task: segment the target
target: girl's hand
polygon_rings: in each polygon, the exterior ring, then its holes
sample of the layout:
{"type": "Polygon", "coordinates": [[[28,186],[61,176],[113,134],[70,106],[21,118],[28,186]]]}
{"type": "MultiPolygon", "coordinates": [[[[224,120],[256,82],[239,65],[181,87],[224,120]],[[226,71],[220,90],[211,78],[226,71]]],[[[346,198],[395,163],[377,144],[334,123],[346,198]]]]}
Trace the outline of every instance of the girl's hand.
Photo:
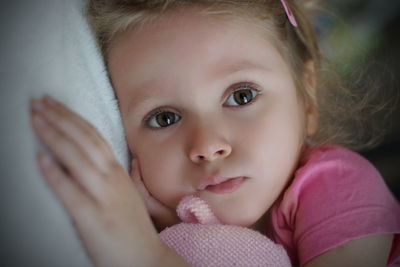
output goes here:
{"type": "Polygon", "coordinates": [[[43,100],[32,100],[32,117],[33,127],[37,135],[53,154],[55,160],[43,153],[38,154],[38,162],[45,179],[63,204],[70,216],[83,242],[92,261],[99,266],[107,266],[158,265],[162,259],[166,264],[179,265],[184,263],[179,256],[167,248],[158,237],[144,204],[129,175],[116,160],[110,148],[94,127],[60,103],[46,96],[43,100]]]}
{"type": "Polygon", "coordinates": [[[174,209],[171,209],[163,204],[151,195],[147,189],[142,179],[140,172],[140,168],[138,159],[133,159],[132,164],[132,168],[131,175],[132,179],[135,184],[137,189],[142,197],[149,212],[153,220],[154,224],[158,231],[162,231],[165,227],[174,225],[180,221],[174,209]]]}

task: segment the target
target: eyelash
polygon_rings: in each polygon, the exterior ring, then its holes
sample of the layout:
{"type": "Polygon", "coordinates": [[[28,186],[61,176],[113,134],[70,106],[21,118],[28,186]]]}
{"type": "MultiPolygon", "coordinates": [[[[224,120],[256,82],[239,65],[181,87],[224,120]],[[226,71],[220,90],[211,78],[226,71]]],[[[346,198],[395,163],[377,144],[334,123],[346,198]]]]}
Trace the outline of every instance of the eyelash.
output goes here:
{"type": "Polygon", "coordinates": [[[241,82],[236,84],[235,84],[230,87],[231,88],[230,93],[223,103],[225,103],[231,95],[238,91],[246,89],[254,90],[256,94],[250,102],[243,105],[232,106],[228,106],[226,107],[235,108],[240,108],[243,106],[252,105],[261,93],[261,88],[260,90],[259,86],[252,82],[241,82]]]}
{"type": "MultiPolygon", "coordinates": [[[[261,92],[258,85],[257,85],[252,82],[240,82],[230,86],[230,92],[228,96],[225,98],[224,104],[235,92],[247,89],[255,91],[255,95],[250,102],[247,103],[243,105],[231,106],[227,106],[225,107],[234,108],[242,108],[240,107],[245,106],[255,103],[253,102],[257,99],[261,92]]],[[[175,123],[171,124],[168,126],[164,127],[153,127],[149,126],[151,120],[157,116],[165,112],[169,112],[177,114],[176,113],[176,112],[171,110],[171,109],[164,107],[159,107],[153,111],[143,119],[143,124],[148,128],[152,130],[159,130],[163,128],[167,128],[175,123]]],[[[178,115],[180,117],[178,121],[177,122],[182,118],[178,115]]]]}
{"type": "Polygon", "coordinates": [[[143,121],[145,125],[146,126],[152,129],[155,129],[152,127],[148,126],[149,123],[151,119],[162,113],[167,112],[175,113],[175,111],[173,111],[165,107],[159,107],[153,111],[148,115],[145,117],[143,121]]]}

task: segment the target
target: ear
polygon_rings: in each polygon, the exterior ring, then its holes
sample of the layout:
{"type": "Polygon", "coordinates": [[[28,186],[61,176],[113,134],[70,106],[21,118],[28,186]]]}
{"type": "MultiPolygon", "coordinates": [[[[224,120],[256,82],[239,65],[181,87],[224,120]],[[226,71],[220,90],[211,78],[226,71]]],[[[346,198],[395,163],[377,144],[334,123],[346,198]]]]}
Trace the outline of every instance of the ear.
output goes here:
{"type": "Polygon", "coordinates": [[[305,98],[305,108],[306,132],[306,136],[309,137],[313,136],[317,132],[319,124],[318,107],[317,103],[316,80],[316,76],[315,65],[313,61],[308,61],[305,65],[304,84],[306,93],[305,98]]]}

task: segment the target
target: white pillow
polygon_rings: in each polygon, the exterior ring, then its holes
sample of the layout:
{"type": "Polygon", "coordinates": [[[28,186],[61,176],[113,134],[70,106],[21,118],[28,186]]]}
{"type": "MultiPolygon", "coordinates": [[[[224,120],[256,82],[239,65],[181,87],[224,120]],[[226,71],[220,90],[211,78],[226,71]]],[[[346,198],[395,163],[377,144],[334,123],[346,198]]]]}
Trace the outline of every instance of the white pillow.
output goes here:
{"type": "Polygon", "coordinates": [[[59,202],[40,175],[35,160],[35,153],[40,149],[31,129],[29,117],[29,98],[41,96],[46,93],[65,103],[93,124],[110,144],[121,164],[128,169],[128,153],[117,103],[107,77],[103,62],[82,12],[85,4],[85,0],[42,0],[28,1],[0,1],[1,68],[0,72],[1,94],[1,105],[0,120],[2,124],[1,137],[1,182],[0,189],[2,245],[2,255],[0,265],[17,266],[87,266],[91,265],[68,217],[59,202]]]}

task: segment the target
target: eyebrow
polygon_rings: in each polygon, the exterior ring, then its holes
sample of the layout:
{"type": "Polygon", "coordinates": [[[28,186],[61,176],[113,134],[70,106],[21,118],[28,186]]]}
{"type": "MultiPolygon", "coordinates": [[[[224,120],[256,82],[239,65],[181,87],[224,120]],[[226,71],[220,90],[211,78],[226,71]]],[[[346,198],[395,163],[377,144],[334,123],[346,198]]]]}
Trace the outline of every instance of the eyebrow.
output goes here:
{"type": "Polygon", "coordinates": [[[253,62],[248,60],[243,60],[230,64],[229,65],[229,66],[223,69],[219,70],[216,68],[218,70],[213,71],[214,75],[212,76],[221,77],[226,77],[230,75],[232,75],[238,72],[245,71],[257,70],[270,71],[270,68],[262,64],[253,62]]]}
{"type": "MultiPolygon", "coordinates": [[[[127,115],[134,111],[139,111],[150,105],[154,102],[154,96],[158,94],[158,90],[157,92],[147,93],[143,93],[139,95],[139,97],[132,98],[128,105],[127,111],[127,115]]],[[[159,87],[155,86],[153,82],[147,82],[136,86],[139,87],[143,87],[143,89],[142,89],[144,92],[149,91],[145,89],[149,87],[149,86],[158,88],[159,87]]]]}
{"type": "MultiPolygon", "coordinates": [[[[227,65],[226,61],[220,60],[224,63],[214,64],[217,66],[207,73],[207,77],[209,77],[213,80],[223,79],[229,76],[235,75],[236,73],[244,71],[260,70],[265,71],[271,71],[267,66],[250,61],[246,60],[239,61],[233,64],[228,64],[228,67],[222,69],[218,66],[221,64],[227,65]]],[[[133,111],[139,111],[156,101],[152,101],[156,95],[160,93],[157,91],[151,93],[143,93],[138,97],[131,100],[128,106],[127,113],[129,114],[133,111]]],[[[146,91],[146,88],[159,88],[154,80],[152,80],[138,85],[137,87],[143,87],[143,91],[146,91]]]]}

